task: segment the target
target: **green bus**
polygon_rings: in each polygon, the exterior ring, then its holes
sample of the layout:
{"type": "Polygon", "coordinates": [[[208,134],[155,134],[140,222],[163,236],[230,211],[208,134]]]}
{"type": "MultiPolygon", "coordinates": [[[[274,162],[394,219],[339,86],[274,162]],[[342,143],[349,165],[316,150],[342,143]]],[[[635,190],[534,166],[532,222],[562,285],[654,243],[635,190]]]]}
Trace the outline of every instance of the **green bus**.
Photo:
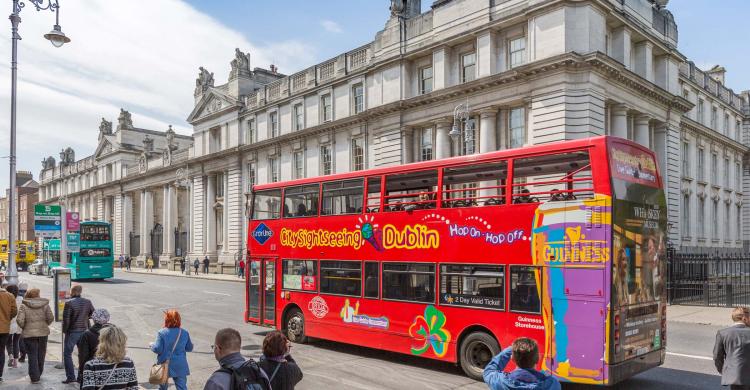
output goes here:
{"type": "MultiPolygon", "coordinates": [[[[71,268],[71,276],[73,280],[95,279],[104,279],[113,277],[114,262],[113,249],[111,237],[111,224],[104,222],[90,221],[80,223],[80,252],[68,252],[68,259],[67,268],[71,268]]],[[[46,274],[51,275],[51,269],[60,266],[60,240],[56,239],[44,240],[43,249],[43,258],[46,265],[46,274]]]]}

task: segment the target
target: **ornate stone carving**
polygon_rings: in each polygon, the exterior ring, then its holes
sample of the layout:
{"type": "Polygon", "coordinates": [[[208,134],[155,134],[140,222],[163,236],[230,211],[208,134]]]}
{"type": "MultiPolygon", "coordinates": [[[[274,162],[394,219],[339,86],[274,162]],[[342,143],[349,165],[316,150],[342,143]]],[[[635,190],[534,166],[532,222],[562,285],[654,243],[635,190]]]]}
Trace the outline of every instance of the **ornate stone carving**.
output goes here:
{"type": "Polygon", "coordinates": [[[43,170],[50,169],[54,168],[56,164],[56,160],[52,156],[48,156],[47,158],[42,160],[42,162],[43,170]]]}
{"type": "Polygon", "coordinates": [[[199,66],[199,74],[196,80],[195,96],[199,95],[206,91],[210,87],[214,87],[214,80],[213,73],[208,72],[205,68],[199,66]]]}
{"type": "Polygon", "coordinates": [[[75,153],[71,147],[68,147],[60,151],[60,165],[63,166],[67,166],[72,165],[75,161],[75,153]]]}
{"type": "Polygon", "coordinates": [[[146,135],[142,142],[143,142],[143,147],[145,152],[152,152],[154,143],[153,145],[154,140],[147,135],[146,135]]]}
{"type": "Polygon", "coordinates": [[[171,151],[176,150],[178,147],[176,143],[175,142],[175,138],[176,134],[171,125],[169,125],[165,135],[167,143],[167,149],[171,151]]]}
{"type": "Polygon", "coordinates": [[[102,118],[101,122],[99,127],[100,135],[111,135],[112,133],[112,122],[108,121],[104,118],[102,118]]]}
{"type": "Polygon", "coordinates": [[[399,16],[403,16],[403,14],[406,8],[406,1],[404,0],[391,0],[390,10],[391,14],[392,17],[399,16]]]}
{"type": "Polygon", "coordinates": [[[250,76],[251,72],[250,67],[250,54],[248,53],[246,54],[241,52],[239,48],[235,48],[235,58],[230,62],[231,68],[229,79],[237,78],[239,76],[250,76]]]}
{"type": "Polygon", "coordinates": [[[129,129],[133,128],[133,125],[131,115],[128,111],[121,108],[120,115],[119,113],[118,120],[118,124],[117,128],[118,130],[123,129],[129,129]]]}
{"type": "Polygon", "coordinates": [[[141,173],[145,173],[147,169],[147,158],[145,154],[146,153],[142,154],[141,155],[138,162],[139,166],[139,172],[141,173]]]}

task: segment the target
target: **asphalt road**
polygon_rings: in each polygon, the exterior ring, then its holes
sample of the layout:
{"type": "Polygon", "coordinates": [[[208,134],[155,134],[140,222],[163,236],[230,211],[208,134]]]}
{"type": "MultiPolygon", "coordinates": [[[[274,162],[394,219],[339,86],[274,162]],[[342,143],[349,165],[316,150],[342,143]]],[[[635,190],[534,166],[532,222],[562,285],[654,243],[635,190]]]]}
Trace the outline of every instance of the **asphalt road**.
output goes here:
{"type": "MultiPolygon", "coordinates": [[[[217,365],[210,347],[216,330],[225,327],[233,327],[241,331],[243,338],[243,354],[256,358],[260,355],[262,340],[268,329],[245,324],[242,319],[244,301],[243,284],[230,282],[117,272],[116,278],[108,281],[84,282],[84,296],[93,300],[95,306],[107,308],[112,313],[112,322],[124,328],[128,336],[128,352],[138,368],[138,376],[144,388],[156,388],[146,383],[149,366],[154,363],[154,354],[147,348],[162,325],[164,308],[178,308],[182,315],[184,328],[189,331],[196,349],[188,357],[190,365],[189,389],[200,389],[217,365]]],[[[303,370],[304,378],[297,389],[486,389],[486,385],[474,381],[462,375],[460,369],[451,364],[320,340],[316,340],[306,345],[294,345],[292,353],[303,370]]],[[[710,359],[716,328],[711,326],[671,322],[668,325],[668,357],[664,366],[646,372],[618,385],[616,389],[722,389],[710,359]]],[[[41,288],[43,296],[51,297],[52,279],[24,274],[21,278],[33,286],[41,288]]],[[[564,389],[593,389],[586,386],[563,386],[564,389]]],[[[56,342],[48,348],[60,348],[56,342]]]]}

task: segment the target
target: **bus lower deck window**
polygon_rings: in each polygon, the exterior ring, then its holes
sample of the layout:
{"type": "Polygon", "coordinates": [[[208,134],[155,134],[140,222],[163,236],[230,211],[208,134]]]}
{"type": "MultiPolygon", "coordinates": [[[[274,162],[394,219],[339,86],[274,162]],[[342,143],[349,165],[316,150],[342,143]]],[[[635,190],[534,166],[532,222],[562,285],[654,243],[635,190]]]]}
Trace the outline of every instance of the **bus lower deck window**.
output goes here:
{"type": "Polygon", "coordinates": [[[406,301],[430,303],[435,301],[435,265],[422,263],[383,263],[383,298],[395,300],[406,301]]]}
{"type": "Polygon", "coordinates": [[[324,293],[357,297],[361,296],[361,263],[358,261],[329,261],[321,260],[320,265],[320,292],[324,293]]]}
{"type": "Polygon", "coordinates": [[[539,287],[537,284],[538,268],[529,266],[510,266],[510,311],[529,313],[541,313],[539,293],[539,287]]]}
{"type": "Polygon", "coordinates": [[[504,266],[460,264],[441,264],[440,285],[441,290],[439,296],[441,305],[479,307],[493,309],[504,309],[504,296],[505,289],[504,280],[505,276],[504,266]]]}

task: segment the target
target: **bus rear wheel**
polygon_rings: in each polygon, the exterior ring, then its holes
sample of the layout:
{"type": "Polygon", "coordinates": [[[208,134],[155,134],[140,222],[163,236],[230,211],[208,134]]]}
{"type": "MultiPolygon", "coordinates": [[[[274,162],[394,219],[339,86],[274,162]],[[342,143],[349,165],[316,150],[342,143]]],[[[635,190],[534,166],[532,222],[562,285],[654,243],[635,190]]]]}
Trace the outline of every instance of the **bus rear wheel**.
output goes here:
{"type": "Polygon", "coordinates": [[[305,334],[305,321],[304,316],[301,310],[295,308],[291,309],[287,315],[286,326],[286,334],[288,339],[293,342],[298,343],[306,343],[307,337],[305,334]]]}
{"type": "Polygon", "coordinates": [[[461,344],[459,357],[460,361],[460,365],[466,375],[476,380],[483,380],[483,371],[485,366],[490,362],[492,358],[500,352],[500,347],[496,340],[490,335],[484,332],[474,332],[465,337],[461,344]]]}

